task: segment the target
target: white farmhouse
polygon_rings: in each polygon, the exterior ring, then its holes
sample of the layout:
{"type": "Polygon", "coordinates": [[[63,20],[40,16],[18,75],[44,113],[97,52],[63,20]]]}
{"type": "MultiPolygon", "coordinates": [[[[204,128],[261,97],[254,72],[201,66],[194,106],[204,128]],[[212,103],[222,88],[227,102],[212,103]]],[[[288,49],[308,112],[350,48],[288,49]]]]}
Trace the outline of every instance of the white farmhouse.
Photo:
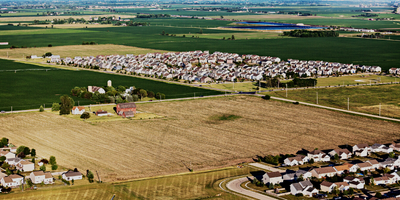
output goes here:
{"type": "Polygon", "coordinates": [[[80,115],[84,113],[85,111],[85,107],[83,106],[74,106],[72,109],[72,114],[75,115],[80,115]]]}

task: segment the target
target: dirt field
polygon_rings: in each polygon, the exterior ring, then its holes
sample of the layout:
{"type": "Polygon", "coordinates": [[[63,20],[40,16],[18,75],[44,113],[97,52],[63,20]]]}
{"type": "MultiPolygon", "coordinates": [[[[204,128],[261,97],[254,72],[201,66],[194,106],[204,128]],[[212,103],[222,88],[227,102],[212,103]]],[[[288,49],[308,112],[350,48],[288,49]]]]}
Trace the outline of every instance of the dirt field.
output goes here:
{"type": "Polygon", "coordinates": [[[28,21],[39,20],[43,21],[46,20],[61,19],[67,19],[71,17],[74,18],[83,18],[86,20],[87,20],[91,17],[107,17],[114,16],[124,18],[133,18],[136,16],[126,15],[101,15],[92,14],[94,15],[78,16],[43,16],[25,17],[10,17],[0,18],[0,22],[6,22],[10,21],[14,22],[16,21],[21,22],[28,21]]]}
{"type": "Polygon", "coordinates": [[[264,154],[293,153],[302,148],[311,149],[318,148],[323,149],[337,147],[334,145],[370,142],[390,142],[399,137],[400,124],[397,124],[308,107],[272,101],[267,101],[254,97],[226,97],[224,98],[195,100],[144,104],[138,104],[138,110],[148,112],[167,117],[162,119],[138,120],[107,122],[92,124],[50,113],[29,113],[0,116],[0,132],[15,144],[28,146],[36,149],[38,155],[48,157],[52,155],[56,156],[58,164],[67,167],[76,167],[81,170],[88,169],[99,172],[103,180],[112,181],[189,171],[185,168],[191,164],[194,170],[214,168],[249,160],[256,155],[264,154]],[[232,120],[226,120],[216,121],[214,117],[222,114],[241,116],[232,120]]]}
{"type": "Polygon", "coordinates": [[[40,56],[46,53],[46,52],[50,52],[54,55],[59,55],[63,58],[67,57],[84,56],[110,55],[114,55],[119,54],[119,55],[132,54],[144,54],[152,52],[158,52],[162,53],[166,51],[164,51],[149,49],[119,45],[106,44],[108,45],[79,45],[59,46],[51,47],[29,48],[7,49],[0,49],[0,57],[7,58],[7,51],[9,58],[20,59],[24,56],[31,55],[35,55],[40,56]]]}

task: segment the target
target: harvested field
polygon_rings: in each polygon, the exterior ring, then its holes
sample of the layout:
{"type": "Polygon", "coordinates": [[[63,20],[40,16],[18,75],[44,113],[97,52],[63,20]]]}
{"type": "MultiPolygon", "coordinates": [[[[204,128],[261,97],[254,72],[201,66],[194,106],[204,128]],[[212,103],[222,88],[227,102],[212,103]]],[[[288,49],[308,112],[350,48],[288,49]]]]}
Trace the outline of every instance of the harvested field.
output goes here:
{"type": "Polygon", "coordinates": [[[98,170],[103,180],[112,181],[189,171],[185,168],[191,163],[194,170],[213,168],[234,164],[243,161],[248,161],[256,155],[264,154],[293,153],[303,148],[310,150],[316,148],[324,149],[333,148],[337,145],[346,144],[382,142],[389,142],[399,138],[400,124],[376,120],[324,110],[274,101],[266,101],[260,98],[245,96],[219,98],[142,104],[138,104],[138,109],[167,117],[162,119],[119,121],[98,123],[94,125],[84,122],[50,113],[29,113],[0,116],[0,132],[14,143],[35,148],[40,156],[48,157],[52,155],[56,156],[59,165],[72,168],[98,170]],[[233,120],[223,120],[216,123],[209,123],[210,117],[223,114],[240,116],[233,120]]]}
{"type": "MultiPolygon", "coordinates": [[[[91,16],[90,15],[76,16],[72,16],[74,15],[69,16],[65,15],[66,16],[43,16],[25,17],[6,17],[0,18],[0,22],[9,22],[7,21],[16,22],[14,21],[23,22],[27,21],[30,22],[36,20],[44,21],[45,20],[53,20],[54,18],[61,19],[76,18],[83,18],[88,21],[91,16]]],[[[100,14],[98,15],[94,14],[93,17],[111,17],[116,15],[104,15],[100,14]]],[[[118,17],[125,18],[133,18],[136,16],[128,15],[118,15],[118,17]]]]}
{"type": "Polygon", "coordinates": [[[106,44],[104,45],[75,45],[61,46],[51,47],[29,48],[7,49],[0,49],[0,57],[7,58],[7,52],[9,57],[9,58],[13,58],[20,59],[24,56],[31,55],[35,55],[40,56],[46,53],[46,52],[50,52],[54,55],[59,55],[63,58],[67,57],[84,56],[110,55],[117,55],[133,54],[137,55],[138,54],[144,54],[154,52],[158,52],[162,53],[167,51],[149,49],[120,45],[106,44]]]}

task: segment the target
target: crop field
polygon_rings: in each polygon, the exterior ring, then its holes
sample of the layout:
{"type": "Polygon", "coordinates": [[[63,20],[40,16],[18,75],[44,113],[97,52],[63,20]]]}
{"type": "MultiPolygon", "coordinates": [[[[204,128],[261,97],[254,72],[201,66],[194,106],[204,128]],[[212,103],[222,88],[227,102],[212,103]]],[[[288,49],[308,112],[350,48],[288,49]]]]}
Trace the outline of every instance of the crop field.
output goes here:
{"type": "Polygon", "coordinates": [[[8,199],[34,200],[51,199],[67,200],[72,199],[80,199],[84,200],[88,199],[109,200],[115,194],[115,200],[138,199],[187,199],[210,198],[218,200],[242,200],[244,198],[224,192],[218,188],[218,182],[223,179],[229,177],[248,174],[255,170],[247,167],[240,168],[230,167],[226,168],[201,172],[188,173],[180,175],[176,175],[138,180],[121,183],[116,183],[88,184],[87,180],[75,181],[76,184],[80,182],[85,182],[85,185],[53,188],[45,188],[35,191],[28,191],[11,194],[6,195],[8,199]]]}
{"type": "Polygon", "coordinates": [[[97,123],[93,124],[47,112],[27,113],[0,115],[1,133],[17,145],[25,145],[36,149],[39,155],[44,157],[55,156],[61,167],[96,170],[104,180],[115,181],[183,172],[187,172],[188,165],[195,171],[233,165],[245,161],[249,161],[256,155],[265,154],[294,153],[302,148],[309,149],[319,148],[324,149],[334,148],[336,145],[369,142],[385,143],[399,138],[398,132],[400,124],[371,119],[324,110],[274,101],[267,101],[257,97],[239,96],[218,98],[142,104],[138,104],[138,109],[164,117],[160,119],[127,120],[97,123]]]}
{"type": "MultiPolygon", "coordinates": [[[[64,46],[48,47],[28,48],[6,49],[0,49],[0,57],[7,58],[8,54],[9,58],[16,59],[26,60],[25,57],[32,55],[43,56],[46,52],[50,52],[54,55],[59,55],[63,58],[67,57],[84,56],[110,55],[117,55],[136,54],[134,55],[142,54],[158,52],[162,53],[166,51],[158,50],[141,48],[129,46],[117,45],[107,44],[105,45],[76,45],[64,46]]],[[[39,60],[44,63],[44,59],[37,59],[28,61],[35,61],[39,60]]],[[[0,71],[1,69],[4,67],[0,67],[0,71]]]]}
{"type": "MultiPolygon", "coordinates": [[[[37,108],[46,103],[48,107],[54,102],[59,102],[60,95],[66,94],[70,94],[71,89],[77,86],[82,87],[86,87],[90,85],[101,86],[105,86],[108,80],[112,80],[114,86],[124,85],[125,86],[133,86],[146,89],[156,93],[159,92],[166,94],[166,98],[172,98],[191,97],[195,93],[198,95],[208,95],[219,94],[221,92],[186,86],[127,76],[111,74],[82,70],[67,70],[21,63],[0,59],[0,70],[14,70],[21,69],[24,71],[1,71],[0,74],[0,99],[1,104],[0,109],[8,111],[13,105],[13,110],[19,110],[37,108]],[[28,69],[42,69],[40,70],[26,70],[28,69]]],[[[80,105],[95,103],[88,100],[75,97],[75,101],[80,101],[80,105]]]]}
{"type": "MultiPolygon", "coordinates": [[[[380,65],[384,70],[396,66],[400,60],[399,56],[400,52],[400,42],[392,40],[371,40],[355,38],[295,38],[269,39],[259,39],[237,40],[231,41],[218,39],[202,38],[199,28],[150,26],[144,27],[122,27],[79,29],[72,29],[69,31],[80,31],[75,33],[50,33],[16,35],[12,34],[6,35],[2,35],[2,41],[10,41],[10,46],[1,46],[0,48],[8,48],[12,45],[18,46],[37,47],[46,47],[50,44],[54,46],[79,45],[84,41],[93,41],[100,44],[114,44],[171,51],[183,51],[204,50],[228,52],[243,54],[252,54],[272,56],[276,56],[283,59],[320,60],[335,62],[350,63],[364,65],[380,65]],[[170,34],[185,35],[195,34],[200,38],[161,36],[162,31],[170,34]]],[[[203,28],[203,34],[224,34],[231,35],[243,33],[248,34],[251,32],[211,29],[203,28]]]]}
{"type": "MultiPolygon", "coordinates": [[[[339,88],[315,89],[288,91],[288,98],[294,100],[312,103],[316,103],[316,92],[318,92],[318,103],[321,105],[344,109],[347,109],[347,98],[349,98],[350,104],[350,110],[379,115],[379,104],[381,104],[381,116],[400,118],[400,101],[398,97],[400,96],[400,84],[395,84],[393,85],[367,86],[363,86],[339,88]]],[[[285,91],[280,91],[276,92],[270,92],[269,95],[285,98],[286,94],[285,91]]]]}

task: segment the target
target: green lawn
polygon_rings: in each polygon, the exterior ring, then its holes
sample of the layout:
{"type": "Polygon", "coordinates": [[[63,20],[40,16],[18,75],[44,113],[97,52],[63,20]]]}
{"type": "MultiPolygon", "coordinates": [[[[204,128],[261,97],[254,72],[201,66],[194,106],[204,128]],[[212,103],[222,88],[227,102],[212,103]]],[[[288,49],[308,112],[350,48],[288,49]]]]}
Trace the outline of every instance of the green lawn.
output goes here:
{"type": "MultiPolygon", "coordinates": [[[[318,103],[321,105],[344,109],[347,109],[347,103],[348,97],[350,102],[350,110],[379,115],[379,105],[381,102],[381,115],[383,116],[400,118],[400,99],[398,98],[400,95],[400,87],[399,83],[394,85],[366,86],[348,87],[317,89],[312,89],[288,91],[288,99],[312,103],[316,103],[316,92],[318,92],[318,103]]],[[[285,91],[269,92],[269,95],[285,98],[286,94],[285,91]]]]}
{"type": "Polygon", "coordinates": [[[116,199],[197,199],[242,200],[244,198],[224,192],[218,187],[219,180],[230,177],[248,174],[253,170],[247,167],[242,168],[228,167],[229,168],[179,175],[174,175],[156,178],[151,178],[147,179],[130,181],[121,183],[105,183],[99,184],[95,183],[89,184],[80,184],[77,182],[87,182],[87,180],[74,181],[78,184],[75,186],[70,186],[51,188],[42,188],[39,190],[30,190],[23,192],[17,192],[6,195],[8,199],[34,200],[45,199],[57,199],[61,200],[76,199],[110,199],[114,194],[116,199]]]}
{"type": "MultiPolygon", "coordinates": [[[[173,98],[192,97],[194,92],[198,95],[209,95],[220,94],[220,92],[210,90],[151,80],[127,76],[113,74],[109,74],[83,70],[54,70],[55,68],[47,68],[53,70],[45,71],[19,71],[15,72],[3,71],[0,72],[0,85],[3,85],[0,89],[0,110],[10,110],[13,105],[13,110],[17,110],[37,108],[46,102],[46,107],[50,107],[51,103],[55,102],[59,102],[60,95],[66,94],[70,94],[71,89],[76,86],[85,87],[89,85],[102,86],[106,85],[108,80],[112,80],[114,87],[119,85],[140,87],[155,92],[160,92],[166,94],[166,98],[173,98]]],[[[0,70],[25,69],[47,69],[45,67],[15,62],[7,60],[0,60],[0,70]]],[[[79,98],[74,98],[76,102],[80,100],[80,105],[95,103],[88,100],[79,98]]]]}

